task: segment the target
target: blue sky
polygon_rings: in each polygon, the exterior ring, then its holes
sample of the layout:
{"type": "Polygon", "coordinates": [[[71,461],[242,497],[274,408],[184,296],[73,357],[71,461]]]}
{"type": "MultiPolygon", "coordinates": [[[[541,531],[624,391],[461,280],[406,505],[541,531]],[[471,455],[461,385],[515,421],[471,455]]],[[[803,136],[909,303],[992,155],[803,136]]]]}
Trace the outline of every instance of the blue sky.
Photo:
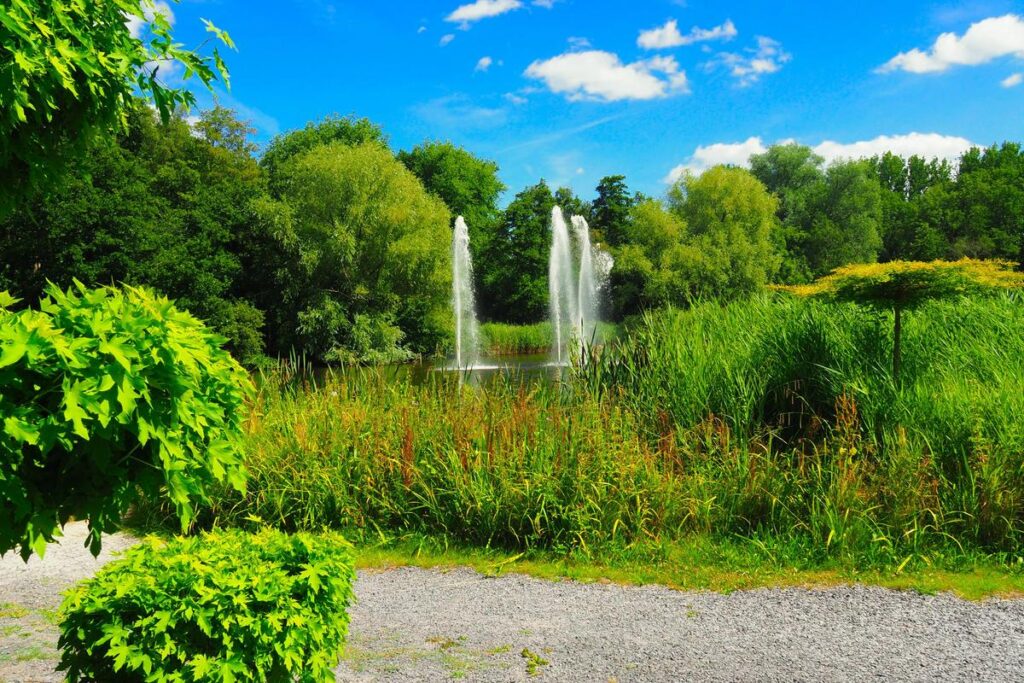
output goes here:
{"type": "Polygon", "coordinates": [[[793,139],[819,148],[828,158],[873,152],[882,147],[952,157],[967,143],[985,144],[1024,138],[1024,0],[968,0],[964,2],[858,2],[662,0],[433,0],[429,1],[261,0],[185,0],[172,6],[177,37],[190,46],[204,39],[200,18],[206,17],[232,34],[239,52],[227,54],[233,88],[220,101],[238,109],[258,127],[261,140],[331,113],[365,115],[384,127],[394,149],[407,149],[427,138],[450,140],[497,162],[512,194],[543,177],[554,185],[568,185],[588,199],[601,176],[623,173],[632,188],[659,196],[672,173],[725,161],[742,164],[748,154],[776,141],[793,139]]]}

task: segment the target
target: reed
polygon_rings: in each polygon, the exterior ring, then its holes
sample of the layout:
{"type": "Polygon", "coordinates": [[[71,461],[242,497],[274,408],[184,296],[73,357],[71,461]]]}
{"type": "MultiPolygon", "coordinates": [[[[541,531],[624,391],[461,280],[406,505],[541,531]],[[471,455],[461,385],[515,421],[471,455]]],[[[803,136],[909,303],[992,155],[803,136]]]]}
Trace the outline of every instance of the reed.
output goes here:
{"type": "Polygon", "coordinates": [[[510,381],[469,388],[439,373],[424,385],[395,380],[380,370],[326,377],[315,386],[274,374],[262,382],[246,425],[250,479],[246,495],[223,490],[204,512],[205,525],[244,525],[255,519],[286,529],[341,528],[357,540],[420,534],[478,547],[590,554],[651,548],[692,538],[742,539],[765,548],[786,548],[787,562],[839,562],[856,567],[897,566],[942,561],[947,565],[982,553],[1009,564],[1019,561],[1024,525],[1024,311],[1010,298],[925,306],[906,322],[902,384],[892,382],[887,320],[857,308],[765,296],[724,306],[713,304],[650,315],[634,331],[594,356],[561,384],[510,381]]]}

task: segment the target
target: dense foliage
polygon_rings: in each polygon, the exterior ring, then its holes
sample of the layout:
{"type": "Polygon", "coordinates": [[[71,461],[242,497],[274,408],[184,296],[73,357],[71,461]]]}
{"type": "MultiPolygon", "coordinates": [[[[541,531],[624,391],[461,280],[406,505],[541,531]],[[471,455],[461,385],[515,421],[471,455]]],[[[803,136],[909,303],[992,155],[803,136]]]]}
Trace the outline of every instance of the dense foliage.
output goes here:
{"type": "MultiPolygon", "coordinates": [[[[0,217],[34,189],[44,187],[63,171],[66,162],[81,153],[97,134],[113,129],[122,122],[136,92],[149,94],[165,121],[177,107],[193,105],[196,97],[186,89],[166,86],[165,73],[180,66],[188,76],[194,75],[209,88],[218,78],[227,81],[227,71],[216,48],[208,58],[173,41],[170,22],[151,0],[20,0],[6,4],[0,12],[0,217]]],[[[206,21],[206,28],[228,47],[234,46],[226,34],[206,21]]]]}
{"type": "Polygon", "coordinates": [[[367,143],[356,146],[333,142],[297,156],[279,172],[283,203],[289,209],[277,239],[290,262],[286,281],[280,282],[280,297],[294,313],[293,345],[320,360],[379,362],[404,359],[412,352],[431,352],[440,346],[451,324],[448,304],[451,286],[450,259],[451,215],[441,200],[428,194],[415,176],[379,144],[367,143]]]}
{"type": "Polygon", "coordinates": [[[260,681],[332,681],[348,632],[347,609],[353,601],[352,586],[355,576],[351,547],[337,534],[290,536],[268,530],[255,534],[224,531],[167,541],[150,538],[69,591],[59,611],[62,655],[59,669],[67,672],[68,681],[136,681],[181,682],[260,681]]]}
{"type": "Polygon", "coordinates": [[[248,436],[252,483],[243,497],[228,491],[208,509],[206,522],[243,525],[251,513],[285,529],[315,529],[328,522],[366,539],[417,532],[488,547],[590,552],[602,547],[649,546],[703,536],[746,537],[767,548],[786,547],[794,561],[813,563],[832,559],[863,567],[960,558],[976,553],[1000,553],[1013,563],[1024,538],[1024,474],[1019,457],[1024,440],[1024,309],[1006,297],[925,304],[906,324],[904,383],[896,387],[887,370],[890,344],[885,325],[863,307],[775,296],[652,314],[619,345],[613,345],[562,388],[500,382],[475,390],[439,378],[417,387],[375,370],[329,378],[318,386],[265,383],[248,436]]]}
{"type": "Polygon", "coordinates": [[[332,116],[275,137],[259,155],[249,126],[221,107],[186,120],[179,115],[161,125],[150,108],[138,103],[127,111],[128,126],[119,136],[94,141],[85,156],[69,161],[67,179],[0,220],[0,287],[31,303],[50,280],[66,288],[75,277],[92,286],[123,282],[149,286],[171,297],[229,339],[229,349],[245,362],[298,353],[317,360],[377,362],[444,350],[452,342],[451,317],[443,312],[446,264],[444,223],[461,214],[469,221],[480,316],[489,322],[534,324],[547,318],[551,208],[588,219],[594,241],[614,255],[606,314],[619,319],[669,304],[684,307],[701,298],[743,298],[767,283],[802,284],[847,264],[910,259],[1000,258],[1017,261],[1024,253],[1024,154],[1015,143],[966,153],[958,163],[886,155],[870,160],[826,164],[808,148],[793,144],[776,146],[751,158],[751,171],[720,167],[678,181],[661,199],[632,193],[623,175],[602,177],[590,199],[542,181],[515,194],[503,210],[497,165],[450,143],[429,141],[394,155],[381,128],[365,118],[332,116]],[[373,260],[385,252],[393,257],[418,239],[426,251],[404,275],[386,267],[377,277],[373,260]],[[363,157],[344,172],[354,174],[343,184],[326,165],[312,172],[310,155],[322,157],[333,154],[363,157]],[[352,251],[363,239],[355,220],[385,241],[352,251]],[[402,182],[376,185],[365,175],[372,168],[402,182]]]}
{"type": "Polygon", "coordinates": [[[261,292],[272,287],[266,280],[267,263],[260,247],[270,242],[256,232],[260,226],[252,220],[251,203],[264,194],[265,182],[251,154],[248,127],[220,108],[204,112],[193,129],[179,117],[162,126],[148,107],[140,105],[131,110],[128,127],[114,145],[98,145],[89,155],[70,163],[68,179],[46,195],[28,203],[0,224],[0,249],[5,257],[0,265],[0,288],[7,288],[28,302],[36,301],[49,281],[66,287],[76,278],[88,284],[124,283],[149,286],[174,299],[178,305],[205,320],[231,339],[231,348],[243,360],[263,351],[261,292]]]}
{"type": "Polygon", "coordinates": [[[222,340],[192,316],[177,309],[171,302],[144,289],[88,289],[78,284],[68,292],[51,285],[37,307],[14,312],[5,308],[16,302],[0,291],[0,497],[4,502],[0,516],[0,554],[21,544],[21,554],[40,553],[71,517],[89,520],[91,551],[99,553],[101,533],[117,526],[130,505],[142,494],[156,495],[162,487],[183,524],[190,520],[194,508],[216,481],[242,491],[244,484],[241,449],[242,406],[252,386],[248,376],[221,346],[222,340]]]}

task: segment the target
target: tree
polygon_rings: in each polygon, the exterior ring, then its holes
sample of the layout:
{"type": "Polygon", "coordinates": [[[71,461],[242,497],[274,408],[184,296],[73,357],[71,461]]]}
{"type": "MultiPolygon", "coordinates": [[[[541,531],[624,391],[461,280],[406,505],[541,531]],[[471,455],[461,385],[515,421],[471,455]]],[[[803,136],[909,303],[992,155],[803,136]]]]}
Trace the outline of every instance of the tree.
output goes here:
{"type": "MultiPolygon", "coordinates": [[[[48,185],[63,172],[67,160],[82,153],[97,135],[123,125],[136,90],[152,98],[165,121],[179,108],[195,105],[195,96],[186,89],[169,87],[160,76],[178,63],[188,75],[195,75],[208,89],[219,78],[227,83],[228,72],[216,48],[208,58],[173,41],[170,21],[152,0],[95,0],[88,2],[21,0],[6,4],[0,13],[0,217],[35,189],[48,185]]],[[[207,29],[229,48],[234,46],[227,34],[204,20],[207,29]]]]}
{"type": "Polygon", "coordinates": [[[548,308],[548,263],[550,247],[550,222],[555,200],[548,185],[542,180],[536,185],[525,189],[516,196],[506,209],[493,238],[488,245],[481,266],[484,284],[481,301],[489,318],[517,323],[533,323],[545,318],[548,308]]]}
{"type": "MultiPolygon", "coordinates": [[[[506,188],[498,177],[499,167],[492,161],[482,159],[450,142],[433,142],[427,141],[409,151],[400,151],[397,157],[421,182],[427,190],[441,198],[455,216],[460,215],[464,217],[471,232],[471,237],[484,238],[498,220],[500,213],[498,202],[501,194],[506,188]]],[[[477,240],[471,239],[471,246],[477,240]]]]}
{"type": "Polygon", "coordinates": [[[416,177],[375,140],[355,146],[340,142],[315,147],[278,168],[286,211],[265,202],[262,209],[273,214],[264,220],[277,221],[277,237],[290,262],[286,281],[278,283],[283,308],[294,313],[282,335],[319,360],[383,362],[435,350],[451,331],[451,316],[448,306],[451,283],[450,264],[451,214],[441,200],[427,193],[416,177]]]}
{"type": "Polygon", "coordinates": [[[151,108],[140,102],[129,112],[127,128],[116,137],[97,139],[86,156],[70,162],[67,179],[45,195],[27,202],[0,223],[0,251],[6,255],[0,266],[0,286],[31,302],[39,298],[48,281],[68,287],[75,278],[91,286],[118,283],[147,285],[175,298],[177,303],[208,322],[231,340],[231,348],[243,360],[262,352],[263,304],[280,301],[260,293],[273,288],[266,282],[265,237],[253,232],[251,203],[266,192],[263,175],[249,153],[248,127],[223,108],[202,113],[194,128],[177,116],[161,126],[151,108]]]}
{"type": "Polygon", "coordinates": [[[474,276],[476,291],[482,291],[483,284],[482,257],[500,219],[501,212],[498,203],[501,194],[506,188],[497,175],[499,170],[497,163],[482,159],[449,142],[425,142],[412,150],[400,152],[397,157],[420,181],[429,192],[441,198],[451,211],[454,218],[460,215],[466,220],[470,237],[470,250],[475,265],[474,276]]]}
{"type": "Polygon", "coordinates": [[[835,162],[826,170],[824,180],[811,185],[804,196],[801,207],[795,210],[791,220],[800,227],[802,235],[798,242],[802,257],[812,273],[820,274],[849,263],[866,263],[876,261],[882,246],[880,234],[881,222],[881,187],[869,174],[867,166],[864,162],[835,162]]]}
{"type": "Polygon", "coordinates": [[[249,376],[220,346],[221,338],[171,302],[142,289],[89,289],[77,282],[67,292],[51,285],[37,307],[12,312],[13,298],[0,290],[0,500],[0,555],[19,545],[24,559],[34,552],[41,555],[69,518],[88,519],[91,552],[99,553],[102,533],[118,526],[122,517],[142,495],[156,496],[164,489],[185,528],[193,516],[195,505],[216,485],[244,490],[245,472],[242,462],[243,408],[253,389],[249,376]]]}
{"type": "Polygon", "coordinates": [[[599,241],[603,241],[612,246],[618,246],[624,243],[631,209],[635,202],[635,198],[630,196],[625,181],[625,177],[621,175],[603,177],[596,188],[597,196],[593,203],[593,219],[591,227],[595,232],[599,241]]]}
{"type": "Polygon", "coordinates": [[[672,252],[685,248],[687,233],[685,221],[667,211],[661,202],[648,199],[637,203],[631,208],[621,246],[613,249],[614,265],[610,276],[613,308],[616,316],[620,319],[649,308],[670,304],[683,305],[689,295],[688,274],[674,272],[669,266],[683,262],[681,256],[672,252]]]}
{"type": "Polygon", "coordinates": [[[807,147],[792,143],[770,147],[765,153],[751,156],[751,171],[779,200],[778,216],[783,229],[780,234],[784,252],[780,276],[783,281],[800,281],[829,272],[833,268],[847,263],[875,261],[882,246],[881,235],[882,211],[879,184],[874,168],[870,163],[851,161],[835,162],[825,170],[824,159],[807,147]]]}
{"type": "Polygon", "coordinates": [[[686,223],[687,231],[684,249],[673,250],[670,270],[689,274],[687,286],[692,296],[733,298],[750,293],[763,286],[774,276],[780,264],[775,233],[778,229],[776,214],[778,202],[752,174],[742,169],[719,166],[708,170],[698,177],[686,175],[674,184],[667,194],[668,210],[686,223]]]}
{"type": "Polygon", "coordinates": [[[878,264],[845,266],[809,285],[782,288],[798,295],[852,303],[893,312],[893,343],[892,372],[895,381],[899,382],[901,361],[902,314],[932,300],[941,299],[947,300],[970,295],[980,295],[1008,289],[1024,288],[1024,274],[1012,271],[1012,262],[963,259],[959,261],[908,262],[900,261],[878,264]]]}
{"type": "Polygon", "coordinates": [[[320,146],[335,143],[341,143],[351,146],[372,142],[387,147],[387,139],[380,127],[368,119],[351,116],[342,117],[336,115],[325,117],[322,121],[315,123],[309,122],[304,128],[286,132],[277,136],[270,142],[259,163],[270,175],[272,186],[276,188],[277,175],[286,161],[320,146]]]}

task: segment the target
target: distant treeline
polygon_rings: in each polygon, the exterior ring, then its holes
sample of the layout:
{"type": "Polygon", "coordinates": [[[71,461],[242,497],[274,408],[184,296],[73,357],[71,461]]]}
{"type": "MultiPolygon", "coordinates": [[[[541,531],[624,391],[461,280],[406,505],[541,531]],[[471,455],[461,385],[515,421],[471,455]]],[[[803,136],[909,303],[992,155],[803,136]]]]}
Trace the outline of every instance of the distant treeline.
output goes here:
{"type": "Polygon", "coordinates": [[[121,135],[99,138],[57,185],[24,202],[0,221],[0,288],[33,302],[48,280],[64,286],[76,278],[88,284],[149,284],[215,326],[244,360],[296,351],[321,361],[379,362],[444,350],[451,338],[449,246],[453,217],[464,215],[470,227],[481,316],[490,321],[531,324],[546,317],[550,209],[556,204],[589,220],[596,241],[614,255],[609,313],[618,319],[665,304],[684,306],[696,299],[740,297],[773,282],[803,282],[847,263],[897,259],[978,258],[1024,259],[1024,156],[1018,143],[968,151],[957,163],[895,156],[827,164],[807,147],[782,144],[752,158],[750,170],[718,166],[697,177],[684,176],[659,199],[631,192],[623,175],[603,178],[590,201],[540,182],[519,192],[503,210],[498,166],[450,143],[429,141],[408,151],[392,152],[381,128],[366,119],[332,117],[277,137],[259,154],[248,125],[218,106],[190,122],[179,116],[165,125],[140,101],[121,135]]]}

